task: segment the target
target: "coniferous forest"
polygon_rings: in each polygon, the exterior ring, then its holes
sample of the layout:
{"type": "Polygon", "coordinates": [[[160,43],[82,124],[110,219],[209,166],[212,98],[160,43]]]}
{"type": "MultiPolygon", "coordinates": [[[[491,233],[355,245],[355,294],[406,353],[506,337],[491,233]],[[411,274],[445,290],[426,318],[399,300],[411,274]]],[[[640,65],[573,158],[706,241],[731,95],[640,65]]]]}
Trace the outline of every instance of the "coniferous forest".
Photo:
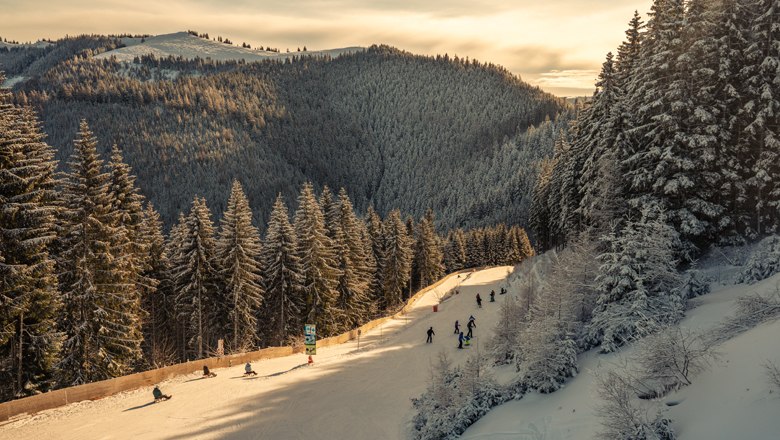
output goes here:
{"type": "Polygon", "coordinates": [[[220,338],[229,352],[249,351],[260,347],[293,344],[302,335],[304,323],[315,323],[321,336],[335,335],[395,311],[419,288],[434,282],[448,272],[485,265],[517,263],[534,253],[523,229],[499,225],[469,231],[453,230],[445,240],[436,230],[433,210],[416,220],[393,209],[384,219],[371,207],[359,217],[345,188],[335,193],[325,186],[317,193],[312,183],[303,183],[292,213],[283,195],[277,195],[263,235],[256,224],[245,189],[238,180],[232,181],[218,225],[205,197],[196,196],[167,233],[155,207],[139,190],[133,170],[125,161],[121,147],[114,145],[108,158],[98,152],[98,140],[85,119],[80,122],[69,157],[59,173],[54,148],[47,144],[36,113],[29,107],[13,105],[10,91],[0,88],[0,295],[0,357],[3,401],[61,387],[77,385],[214,354],[220,338]]]}

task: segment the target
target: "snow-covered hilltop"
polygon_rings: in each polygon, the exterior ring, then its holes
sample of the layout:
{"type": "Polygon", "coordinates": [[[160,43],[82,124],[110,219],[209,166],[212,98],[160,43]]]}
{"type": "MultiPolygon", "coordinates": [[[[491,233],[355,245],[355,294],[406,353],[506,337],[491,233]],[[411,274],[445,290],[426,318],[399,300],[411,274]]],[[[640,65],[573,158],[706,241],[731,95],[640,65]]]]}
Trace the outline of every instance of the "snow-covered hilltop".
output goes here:
{"type": "Polygon", "coordinates": [[[123,38],[122,42],[127,46],[100,54],[95,58],[104,58],[115,57],[118,61],[131,62],[137,57],[148,55],[153,55],[159,58],[165,58],[169,56],[180,57],[187,59],[202,58],[208,58],[216,61],[243,60],[248,62],[268,60],[282,60],[296,56],[306,55],[311,56],[329,56],[334,57],[345,54],[363,51],[363,47],[352,47],[315,51],[281,53],[241,47],[198,37],[187,32],[179,32],[175,33],[159,35],[145,38],[123,38]]]}

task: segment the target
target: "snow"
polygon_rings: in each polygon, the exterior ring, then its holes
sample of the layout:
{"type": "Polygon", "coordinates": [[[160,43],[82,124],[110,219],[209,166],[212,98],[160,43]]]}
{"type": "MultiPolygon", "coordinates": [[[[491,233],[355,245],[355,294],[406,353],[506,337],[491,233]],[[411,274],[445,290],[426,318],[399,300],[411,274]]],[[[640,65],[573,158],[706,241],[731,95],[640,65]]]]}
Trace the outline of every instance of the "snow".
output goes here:
{"type": "Polygon", "coordinates": [[[311,56],[327,56],[336,57],[340,55],[362,51],[362,47],[352,47],[315,51],[280,53],[250,49],[205,39],[192,35],[187,32],[179,32],[143,38],[137,38],[125,38],[121,40],[127,46],[99,54],[95,58],[108,58],[113,57],[122,62],[132,62],[134,58],[146,55],[153,55],[158,58],[165,58],[169,56],[180,57],[187,59],[202,58],[209,58],[215,61],[242,60],[249,62],[268,60],[284,60],[291,57],[304,55],[311,56]]]}
{"type": "Polygon", "coordinates": [[[303,354],[252,363],[259,376],[243,379],[243,365],[214,370],[219,376],[202,380],[200,371],[162,383],[160,387],[164,393],[173,395],[172,400],[151,405],[151,391],[148,387],[92,402],[81,402],[23,418],[0,427],[0,439],[23,438],[56,438],[61,439],[114,438],[175,439],[191,438],[272,439],[295,438],[322,439],[402,439],[407,437],[408,424],[412,416],[411,398],[417,397],[424,391],[432,364],[441,350],[447,350],[455,363],[464,363],[471,350],[479,350],[481,341],[489,335],[498,316],[499,306],[506,296],[497,296],[495,304],[485,301],[481,310],[476,307],[475,295],[480,292],[484,298],[492,288],[496,291],[513,268],[499,267],[450,278],[439,287],[420,298],[404,319],[396,319],[362,336],[359,351],[355,341],[318,350],[314,367],[303,366],[307,359],[303,354]],[[472,313],[476,318],[475,342],[469,350],[458,350],[453,328],[456,318],[464,324],[472,313]],[[432,325],[436,333],[433,344],[425,344],[426,331],[432,325]],[[460,294],[446,296],[456,287],[460,294]],[[433,304],[439,304],[437,313],[432,312],[433,304]]]}
{"type": "Polygon", "coordinates": [[[4,83],[3,81],[2,87],[7,88],[11,88],[15,86],[17,84],[27,79],[23,76],[19,75],[13,77],[7,78],[4,83]]]}
{"type": "MultiPolygon", "coordinates": [[[[761,325],[727,341],[717,348],[719,357],[710,370],[693,379],[693,384],[665,397],[662,402],[676,404],[667,409],[680,440],[741,439],[775,439],[780,430],[780,394],[769,392],[767,379],[762,364],[768,359],[780,363],[780,320],[761,325]]],[[[594,350],[580,356],[581,373],[567,383],[563,389],[548,395],[530,393],[520,400],[509,402],[494,409],[473,425],[462,435],[462,439],[526,439],[544,440],[595,439],[600,427],[594,411],[599,399],[596,394],[594,372],[612,367],[621,356],[630,356],[634,347],[628,347],[617,354],[601,355],[594,350]]],[[[736,299],[753,293],[770,294],[780,285],[780,274],[756,284],[714,287],[715,291],[690,301],[694,309],[688,311],[680,326],[705,332],[713,328],[733,312],[736,299]]],[[[722,272],[720,268],[707,268],[707,273],[722,272]]]]}
{"type": "Polygon", "coordinates": [[[53,44],[47,41],[40,40],[35,43],[31,43],[17,44],[0,41],[0,48],[17,48],[21,47],[28,48],[45,48],[53,44]]]}

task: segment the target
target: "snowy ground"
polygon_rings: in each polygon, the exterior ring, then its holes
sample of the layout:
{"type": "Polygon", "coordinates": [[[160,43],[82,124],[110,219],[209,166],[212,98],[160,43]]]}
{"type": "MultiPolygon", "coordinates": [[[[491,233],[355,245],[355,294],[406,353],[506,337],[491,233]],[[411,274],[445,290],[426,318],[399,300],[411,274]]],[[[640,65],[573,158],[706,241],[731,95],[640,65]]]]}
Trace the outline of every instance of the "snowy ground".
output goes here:
{"type": "Polygon", "coordinates": [[[165,58],[169,56],[180,56],[186,59],[203,58],[209,58],[215,61],[238,60],[244,60],[248,62],[267,60],[282,60],[296,56],[306,55],[311,56],[328,56],[335,57],[346,53],[350,53],[365,50],[359,47],[352,47],[319,51],[280,53],[250,49],[197,37],[186,32],[179,32],[143,38],[126,38],[122,39],[126,47],[106,52],[96,56],[98,58],[116,57],[117,61],[132,62],[137,57],[144,55],[153,55],[158,58],[165,58]]]}
{"type": "MultiPolygon", "coordinates": [[[[763,324],[718,346],[720,357],[709,371],[693,379],[693,384],[664,398],[663,403],[677,404],[668,408],[668,415],[674,422],[675,430],[680,440],[704,440],[727,439],[755,440],[780,438],[780,394],[770,392],[762,364],[769,359],[780,363],[780,320],[763,324]]],[[[548,395],[530,394],[518,401],[509,402],[494,409],[467,430],[461,438],[466,439],[564,440],[573,439],[593,439],[599,431],[599,423],[593,411],[599,400],[595,392],[594,371],[612,367],[619,357],[629,355],[633,351],[631,347],[616,355],[600,355],[593,351],[580,356],[581,373],[567,383],[563,389],[548,395]]],[[[780,285],[780,274],[756,284],[714,287],[714,292],[697,299],[681,325],[694,330],[709,331],[733,312],[735,299],[753,293],[770,294],[780,285]]],[[[708,268],[709,274],[734,272],[731,266],[708,268]]]]}
{"type": "Polygon", "coordinates": [[[333,347],[318,349],[314,367],[303,366],[306,356],[298,355],[259,362],[253,365],[259,376],[251,378],[242,378],[243,366],[217,370],[217,378],[202,379],[198,372],[163,383],[160,388],[174,397],[169,401],[152,405],[151,388],[146,388],[95,401],[78,403],[20,419],[0,427],[0,439],[120,439],[132,438],[155,439],[221,438],[236,439],[404,439],[412,413],[410,398],[419,396],[424,389],[432,361],[441,350],[448,350],[454,362],[463,362],[470,350],[458,350],[452,324],[458,318],[463,325],[472,313],[476,318],[475,342],[471,350],[477,350],[485,337],[490,334],[504,296],[496,295],[497,303],[488,303],[490,289],[497,290],[511,270],[509,266],[478,271],[461,279],[454,277],[419,300],[406,319],[398,319],[363,336],[359,351],[355,341],[333,347]],[[440,305],[438,313],[432,313],[432,306],[457,286],[460,294],[447,297],[440,305]],[[432,325],[436,333],[433,344],[425,344],[425,331],[432,325]],[[484,309],[476,309],[475,293],[482,293],[484,309]]]}

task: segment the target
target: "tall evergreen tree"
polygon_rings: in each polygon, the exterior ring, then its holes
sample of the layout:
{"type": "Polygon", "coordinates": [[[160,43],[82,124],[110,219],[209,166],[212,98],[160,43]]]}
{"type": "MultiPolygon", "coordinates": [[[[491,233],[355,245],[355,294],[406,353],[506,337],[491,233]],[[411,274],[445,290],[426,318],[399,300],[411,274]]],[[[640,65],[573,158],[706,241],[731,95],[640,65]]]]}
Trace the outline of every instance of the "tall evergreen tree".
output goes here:
{"type": "Polygon", "coordinates": [[[61,334],[57,331],[55,319],[61,305],[54,270],[54,262],[50,255],[50,245],[55,237],[54,225],[55,217],[54,173],[56,165],[52,148],[45,143],[36,118],[31,110],[11,107],[6,89],[0,89],[0,401],[35,394],[49,390],[54,384],[54,368],[59,356],[61,334]]]}
{"type": "Polygon", "coordinates": [[[303,333],[301,318],[306,306],[303,285],[304,279],[299,257],[297,253],[297,242],[294,229],[290,223],[287,209],[281,194],[277,198],[269,221],[265,239],[262,249],[262,263],[265,298],[260,314],[261,321],[260,326],[267,343],[280,346],[287,342],[287,337],[303,333]]]}
{"type": "Polygon", "coordinates": [[[178,319],[184,327],[189,352],[200,358],[204,357],[205,351],[213,341],[213,339],[222,335],[226,320],[220,314],[225,304],[218,304],[217,286],[218,269],[215,264],[216,245],[213,225],[210,212],[203,198],[195,197],[184,227],[178,232],[181,236],[180,248],[174,264],[174,280],[176,288],[176,307],[178,319]]]}
{"type": "Polygon", "coordinates": [[[436,232],[434,224],[435,218],[432,210],[429,209],[418,225],[417,229],[416,246],[416,259],[419,272],[421,288],[432,284],[444,275],[443,255],[440,243],[440,238],[436,232]]]}
{"type": "Polygon", "coordinates": [[[97,141],[85,121],[82,120],[69,164],[70,170],[63,182],[62,193],[64,205],[60,222],[62,251],[58,257],[60,283],[64,304],[64,312],[59,323],[66,335],[60,367],[62,385],[76,385],[127,374],[141,357],[140,301],[129,262],[131,257],[127,254],[127,232],[117,221],[110,189],[110,176],[102,171],[103,163],[97,152],[97,141]]]}
{"type": "Polygon", "coordinates": [[[411,274],[411,265],[413,258],[412,238],[408,236],[406,228],[398,210],[392,210],[386,219],[384,224],[385,238],[386,242],[382,259],[383,305],[385,309],[392,310],[401,304],[403,290],[411,274]]]}
{"type": "Polygon", "coordinates": [[[260,265],[261,243],[258,229],[252,224],[252,212],[249,206],[249,202],[239,182],[234,180],[227,208],[221,221],[221,228],[216,250],[220,269],[221,285],[223,289],[223,299],[229,308],[228,315],[229,327],[226,331],[232,335],[232,350],[247,350],[257,345],[258,328],[257,315],[263,296],[260,265]]]}
{"type": "Polygon", "coordinates": [[[323,213],[315,197],[313,188],[310,183],[305,183],[298,198],[298,208],[296,212],[294,221],[298,247],[297,253],[302,267],[304,293],[306,300],[306,307],[304,314],[307,323],[317,325],[318,334],[327,335],[334,334],[337,329],[340,315],[336,305],[338,279],[340,275],[336,264],[332,241],[328,238],[323,213]]]}

